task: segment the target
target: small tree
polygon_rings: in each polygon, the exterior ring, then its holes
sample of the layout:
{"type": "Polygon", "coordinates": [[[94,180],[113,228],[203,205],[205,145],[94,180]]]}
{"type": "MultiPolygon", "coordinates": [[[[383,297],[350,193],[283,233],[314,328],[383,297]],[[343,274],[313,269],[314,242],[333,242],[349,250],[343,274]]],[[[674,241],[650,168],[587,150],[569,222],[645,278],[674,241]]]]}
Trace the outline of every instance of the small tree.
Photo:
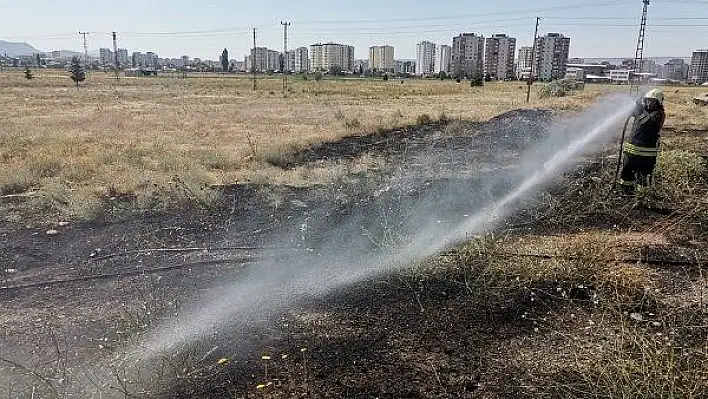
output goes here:
{"type": "Polygon", "coordinates": [[[322,80],[323,76],[322,72],[318,71],[316,71],[313,76],[314,80],[318,82],[322,80]]]}
{"type": "Polygon", "coordinates": [[[222,71],[225,72],[229,71],[229,59],[228,50],[225,48],[222,53],[221,57],[220,58],[222,67],[222,71]]]}
{"type": "Polygon", "coordinates": [[[31,80],[34,77],[31,70],[30,70],[29,66],[26,66],[25,68],[24,75],[27,80],[31,80]]]}
{"type": "Polygon", "coordinates": [[[74,57],[72,60],[70,70],[71,74],[71,78],[76,84],[78,88],[79,84],[85,80],[85,72],[78,58],[74,57]]]}
{"type": "Polygon", "coordinates": [[[384,74],[382,78],[384,82],[385,81],[388,81],[389,79],[389,77],[387,73],[385,74],[384,74]]]}
{"type": "Polygon", "coordinates": [[[475,73],[470,80],[470,84],[472,87],[476,87],[483,86],[484,84],[484,76],[480,73],[475,73]]]}
{"type": "Polygon", "coordinates": [[[447,79],[447,73],[444,71],[440,71],[438,76],[440,80],[444,80],[447,79]]]}

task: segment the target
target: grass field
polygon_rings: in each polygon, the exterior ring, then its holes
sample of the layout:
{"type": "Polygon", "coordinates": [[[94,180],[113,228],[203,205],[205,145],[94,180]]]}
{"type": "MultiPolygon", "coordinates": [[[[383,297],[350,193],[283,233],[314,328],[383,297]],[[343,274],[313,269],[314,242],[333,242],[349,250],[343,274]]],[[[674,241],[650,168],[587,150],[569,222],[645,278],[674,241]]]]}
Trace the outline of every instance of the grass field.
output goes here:
{"type": "MultiPolygon", "coordinates": [[[[5,72],[0,80],[0,114],[3,124],[0,134],[0,195],[12,195],[32,192],[31,210],[90,219],[104,199],[117,196],[130,197],[138,207],[149,208],[174,200],[208,204],[214,197],[206,185],[242,182],[304,184],[336,178],[338,171],[286,171],[274,166],[296,151],[314,143],[334,140],[347,135],[365,134],[423,122],[444,119],[486,120],[504,111],[525,106],[525,86],[519,83],[491,84],[477,90],[453,81],[419,80],[393,81],[353,80],[319,81],[291,79],[289,96],[283,98],[281,80],[263,77],[254,93],[251,81],[245,77],[141,78],[123,78],[117,83],[110,74],[91,73],[82,88],[76,88],[64,73],[40,71],[32,81],[26,81],[21,73],[5,72]]],[[[606,88],[592,88],[571,98],[540,101],[533,96],[532,105],[572,110],[586,104],[606,88]]]]}
{"type": "MultiPolygon", "coordinates": [[[[293,153],[314,143],[335,140],[343,136],[365,134],[431,121],[456,119],[483,121],[508,110],[524,107],[546,107],[560,110],[577,109],[589,103],[603,92],[627,89],[615,86],[589,86],[586,90],[568,98],[539,100],[533,92],[531,104],[525,104],[525,85],[521,83],[489,83],[481,89],[452,81],[422,80],[326,80],[318,82],[292,78],[288,95],[284,98],[280,79],[262,77],[255,92],[247,77],[123,78],[117,83],[109,73],[91,73],[82,88],[76,88],[66,75],[58,72],[38,72],[33,80],[27,82],[19,72],[4,72],[0,79],[0,117],[3,122],[0,132],[0,195],[31,193],[30,212],[88,219],[92,218],[106,198],[127,197],[139,208],[149,209],[176,201],[208,205],[215,198],[208,185],[239,182],[276,183],[303,185],[335,179],[342,172],[336,168],[317,170],[286,170],[277,167],[293,153]]],[[[689,103],[695,88],[679,88],[668,92],[669,128],[681,119],[681,128],[689,129],[707,118],[708,112],[689,103]]]]}

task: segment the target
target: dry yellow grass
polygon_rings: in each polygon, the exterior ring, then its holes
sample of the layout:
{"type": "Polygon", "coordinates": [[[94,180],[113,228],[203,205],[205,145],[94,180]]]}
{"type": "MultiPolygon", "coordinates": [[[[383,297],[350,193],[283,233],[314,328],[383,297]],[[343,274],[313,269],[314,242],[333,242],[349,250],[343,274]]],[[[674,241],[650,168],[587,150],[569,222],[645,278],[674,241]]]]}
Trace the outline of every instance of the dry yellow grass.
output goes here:
{"type": "MultiPolygon", "coordinates": [[[[525,85],[521,83],[491,83],[482,88],[471,88],[467,85],[434,80],[378,81],[367,80],[305,81],[291,78],[291,93],[283,99],[280,79],[261,79],[254,93],[249,79],[236,77],[150,78],[122,78],[117,84],[108,73],[91,73],[83,87],[78,90],[64,73],[40,71],[32,81],[25,81],[21,73],[5,72],[0,75],[0,194],[14,194],[37,188],[37,207],[87,217],[101,198],[122,195],[134,196],[139,206],[152,207],[164,196],[207,203],[214,197],[204,187],[211,184],[249,181],[303,184],[313,178],[328,179],[337,173],[324,171],[287,173],[268,165],[267,161],[290,156],[292,152],[318,142],[334,140],[346,135],[363,134],[415,123],[424,114],[434,119],[444,118],[483,121],[505,111],[525,106],[525,85]]],[[[530,105],[564,109],[579,109],[608,88],[589,87],[583,92],[570,98],[541,100],[534,99],[530,105]]],[[[686,105],[680,112],[696,113],[686,105]]]]}

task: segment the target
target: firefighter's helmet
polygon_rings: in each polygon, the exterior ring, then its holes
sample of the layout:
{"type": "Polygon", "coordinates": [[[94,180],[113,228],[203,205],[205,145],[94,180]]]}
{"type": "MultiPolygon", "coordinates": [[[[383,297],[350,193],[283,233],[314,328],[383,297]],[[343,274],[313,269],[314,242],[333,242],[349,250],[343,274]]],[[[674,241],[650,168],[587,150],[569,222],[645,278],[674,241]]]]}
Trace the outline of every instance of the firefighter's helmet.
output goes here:
{"type": "Polygon", "coordinates": [[[645,94],[644,98],[647,99],[653,99],[657,100],[660,104],[663,104],[664,100],[664,95],[662,91],[658,89],[653,89],[651,90],[645,94]]]}

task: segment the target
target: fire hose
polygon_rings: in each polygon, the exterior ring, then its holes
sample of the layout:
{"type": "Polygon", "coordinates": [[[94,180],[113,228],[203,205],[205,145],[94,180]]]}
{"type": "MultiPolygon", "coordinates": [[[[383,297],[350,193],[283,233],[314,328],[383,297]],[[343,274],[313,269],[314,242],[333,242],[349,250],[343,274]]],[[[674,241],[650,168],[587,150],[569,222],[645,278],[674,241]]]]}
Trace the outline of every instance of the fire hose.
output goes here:
{"type": "Polygon", "coordinates": [[[616,188],[616,185],[619,178],[620,170],[622,166],[623,155],[624,149],[624,144],[629,123],[633,116],[629,116],[625,121],[620,142],[620,144],[617,162],[614,178],[612,183],[611,192],[616,188]]]}

